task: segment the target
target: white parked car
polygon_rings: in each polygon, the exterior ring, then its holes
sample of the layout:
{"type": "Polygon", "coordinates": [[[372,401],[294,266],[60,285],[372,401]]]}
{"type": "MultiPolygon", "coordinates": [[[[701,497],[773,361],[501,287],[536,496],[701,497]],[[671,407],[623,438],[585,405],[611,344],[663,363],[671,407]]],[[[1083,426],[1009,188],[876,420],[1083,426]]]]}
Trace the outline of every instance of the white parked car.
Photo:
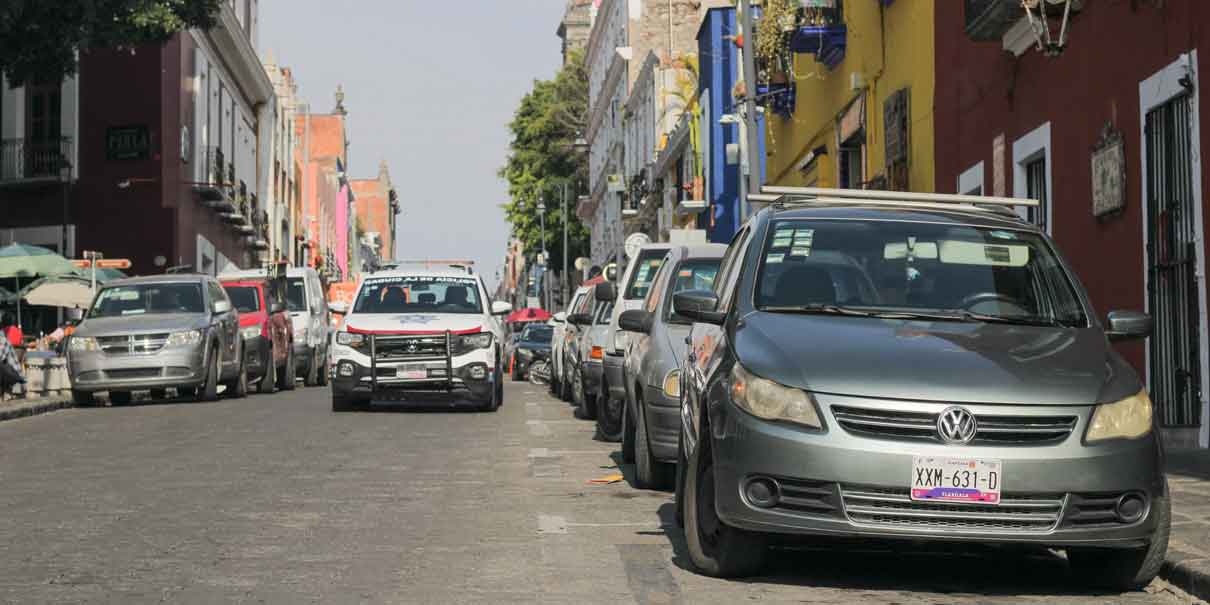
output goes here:
{"type": "Polygon", "coordinates": [[[333,354],[332,411],[345,411],[368,405],[371,401],[472,403],[487,411],[495,411],[503,403],[503,327],[498,317],[511,311],[511,304],[501,301],[492,302],[480,277],[457,267],[434,266],[389,270],[366,276],[336,338],[333,354]]]}

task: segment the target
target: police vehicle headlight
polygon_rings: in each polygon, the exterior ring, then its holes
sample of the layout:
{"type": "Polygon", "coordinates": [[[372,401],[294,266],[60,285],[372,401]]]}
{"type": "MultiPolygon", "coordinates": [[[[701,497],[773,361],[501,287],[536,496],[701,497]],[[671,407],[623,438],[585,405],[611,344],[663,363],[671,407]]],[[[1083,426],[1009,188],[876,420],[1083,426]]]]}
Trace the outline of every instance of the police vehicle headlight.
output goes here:
{"type": "Polygon", "coordinates": [[[493,340],[493,336],[491,332],[482,332],[479,333],[455,336],[451,340],[451,346],[454,355],[460,355],[472,352],[477,349],[485,349],[491,347],[493,340]]]}
{"type": "Polygon", "coordinates": [[[364,335],[357,333],[352,333],[345,331],[336,333],[336,344],[357,348],[361,346],[365,341],[364,335]]]}

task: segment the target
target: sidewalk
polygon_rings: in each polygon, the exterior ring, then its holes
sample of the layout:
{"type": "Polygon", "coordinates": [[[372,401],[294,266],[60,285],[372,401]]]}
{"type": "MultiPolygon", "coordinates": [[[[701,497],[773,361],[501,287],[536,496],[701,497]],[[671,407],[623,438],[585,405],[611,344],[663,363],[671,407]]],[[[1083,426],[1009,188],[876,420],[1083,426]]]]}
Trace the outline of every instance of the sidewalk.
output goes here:
{"type": "Polygon", "coordinates": [[[1210,600],[1210,449],[1168,452],[1168,470],[1169,486],[1172,496],[1172,531],[1167,558],[1161,576],[1174,585],[1201,599],[1210,600]]]}
{"type": "Polygon", "coordinates": [[[11,399],[0,402],[0,421],[42,414],[61,409],[72,407],[71,395],[57,395],[55,396],[40,397],[28,399],[11,399]]]}

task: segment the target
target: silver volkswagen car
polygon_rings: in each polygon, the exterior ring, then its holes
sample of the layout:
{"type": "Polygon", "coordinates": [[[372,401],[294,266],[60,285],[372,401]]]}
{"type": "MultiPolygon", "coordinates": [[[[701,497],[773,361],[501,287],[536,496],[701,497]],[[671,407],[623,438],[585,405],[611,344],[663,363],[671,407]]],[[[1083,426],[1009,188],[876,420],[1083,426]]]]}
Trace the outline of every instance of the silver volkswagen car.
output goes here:
{"type": "Polygon", "coordinates": [[[925,202],[906,202],[892,192],[812,192],[811,196],[786,200],[756,214],[735,238],[722,261],[714,289],[674,294],[675,312],[695,320],[682,377],[682,423],[676,497],[691,560],[705,574],[727,576],[750,574],[760,569],[767,539],[773,534],[1034,545],[1064,549],[1073,570],[1092,584],[1122,589],[1144,586],[1160,569],[1169,540],[1170,504],[1150,398],[1135,371],[1114,349],[1112,341],[1147,336],[1152,321],[1140,312],[1116,311],[1099,320],[1079,282],[1046,235],[1007,208],[1021,201],[929,195],[925,202]]]}
{"type": "Polygon", "coordinates": [[[70,339],[68,347],[68,366],[74,400],[79,405],[93,404],[95,392],[107,391],[112,404],[129,403],[133,391],[150,391],[153,398],[164,398],[167,388],[175,388],[179,395],[207,400],[217,397],[218,384],[226,385],[226,396],[243,397],[247,390],[247,376],[238,316],[225,292],[213,277],[202,275],[171,274],[162,276],[130,278],[107,283],[98,293],[91,308],[70,339]]]}

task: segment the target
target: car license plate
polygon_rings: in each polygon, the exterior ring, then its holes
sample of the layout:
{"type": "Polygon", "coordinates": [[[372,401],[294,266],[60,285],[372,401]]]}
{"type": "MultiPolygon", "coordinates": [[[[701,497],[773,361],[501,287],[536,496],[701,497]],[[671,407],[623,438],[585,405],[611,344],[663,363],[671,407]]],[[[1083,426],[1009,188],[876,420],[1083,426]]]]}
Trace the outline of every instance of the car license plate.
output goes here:
{"type": "Polygon", "coordinates": [[[1002,480],[1002,465],[1000,460],[965,458],[917,457],[913,458],[910,496],[912,500],[919,501],[965,503],[999,504],[1002,480]]]}
{"type": "Polygon", "coordinates": [[[427,368],[424,364],[406,364],[401,367],[399,374],[403,379],[424,379],[428,377],[427,368]]]}

